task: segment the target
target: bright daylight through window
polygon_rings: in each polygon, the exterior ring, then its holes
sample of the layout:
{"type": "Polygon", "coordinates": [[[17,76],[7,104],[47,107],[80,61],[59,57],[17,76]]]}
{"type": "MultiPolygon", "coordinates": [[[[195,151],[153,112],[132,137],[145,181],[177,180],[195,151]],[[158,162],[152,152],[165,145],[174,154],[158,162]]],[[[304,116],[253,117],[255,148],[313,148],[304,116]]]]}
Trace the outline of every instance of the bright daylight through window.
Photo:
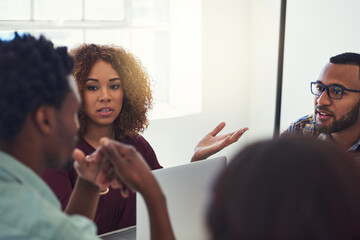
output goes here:
{"type": "Polygon", "coordinates": [[[150,114],[150,118],[155,119],[196,113],[201,112],[201,0],[61,0],[0,0],[0,38],[7,38],[12,35],[8,35],[15,30],[19,32],[29,32],[35,35],[44,34],[57,45],[71,48],[81,43],[110,43],[121,46],[127,49],[139,58],[153,81],[154,101],[154,109],[150,114]]]}

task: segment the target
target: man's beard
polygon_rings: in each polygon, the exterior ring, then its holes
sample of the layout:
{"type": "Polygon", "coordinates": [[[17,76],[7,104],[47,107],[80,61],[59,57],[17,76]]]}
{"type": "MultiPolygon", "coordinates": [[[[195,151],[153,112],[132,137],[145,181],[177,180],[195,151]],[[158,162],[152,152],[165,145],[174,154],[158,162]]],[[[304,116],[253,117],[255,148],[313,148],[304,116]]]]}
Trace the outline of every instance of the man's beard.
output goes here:
{"type": "Polygon", "coordinates": [[[322,126],[317,123],[316,118],[315,121],[315,129],[321,133],[328,134],[340,131],[350,127],[351,126],[358,120],[359,115],[360,101],[359,101],[352,110],[343,116],[338,120],[334,119],[333,123],[329,126],[322,126]]]}

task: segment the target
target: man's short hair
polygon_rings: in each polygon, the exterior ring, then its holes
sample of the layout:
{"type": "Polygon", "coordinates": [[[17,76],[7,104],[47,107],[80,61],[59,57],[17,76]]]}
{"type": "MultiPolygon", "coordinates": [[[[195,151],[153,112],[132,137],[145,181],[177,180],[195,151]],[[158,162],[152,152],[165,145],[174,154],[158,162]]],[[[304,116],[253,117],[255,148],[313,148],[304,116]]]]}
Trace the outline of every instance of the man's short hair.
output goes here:
{"type": "MultiPolygon", "coordinates": [[[[330,63],[337,64],[343,64],[356,65],[360,67],[360,59],[360,54],[351,52],[348,52],[344,53],[334,56],[330,58],[330,63]]],[[[359,69],[359,74],[358,78],[360,79],[360,68],[359,69]]]]}
{"type": "Polygon", "coordinates": [[[337,64],[351,64],[360,66],[360,54],[357,53],[347,52],[345,53],[344,53],[334,56],[330,58],[330,63],[337,64]]]}
{"type": "Polygon", "coordinates": [[[32,112],[41,106],[48,105],[60,108],[66,96],[70,90],[70,86],[67,78],[72,73],[73,65],[73,60],[68,54],[66,47],[54,48],[53,43],[42,36],[37,39],[28,34],[20,36],[15,32],[15,38],[10,41],[4,41],[0,39],[0,108],[2,112],[0,115],[0,140],[10,141],[21,129],[28,114],[32,112]]]}

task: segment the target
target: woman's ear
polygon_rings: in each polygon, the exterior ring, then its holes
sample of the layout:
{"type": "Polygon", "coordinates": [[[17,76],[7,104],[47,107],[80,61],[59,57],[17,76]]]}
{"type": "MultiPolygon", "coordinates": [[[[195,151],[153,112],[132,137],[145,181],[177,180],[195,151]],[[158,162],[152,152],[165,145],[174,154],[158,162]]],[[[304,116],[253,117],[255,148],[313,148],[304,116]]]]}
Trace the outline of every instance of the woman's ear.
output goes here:
{"type": "Polygon", "coordinates": [[[35,110],[34,115],[34,123],[43,134],[47,134],[51,133],[52,129],[54,128],[56,119],[55,118],[55,111],[54,107],[48,106],[40,106],[39,108],[35,110]]]}

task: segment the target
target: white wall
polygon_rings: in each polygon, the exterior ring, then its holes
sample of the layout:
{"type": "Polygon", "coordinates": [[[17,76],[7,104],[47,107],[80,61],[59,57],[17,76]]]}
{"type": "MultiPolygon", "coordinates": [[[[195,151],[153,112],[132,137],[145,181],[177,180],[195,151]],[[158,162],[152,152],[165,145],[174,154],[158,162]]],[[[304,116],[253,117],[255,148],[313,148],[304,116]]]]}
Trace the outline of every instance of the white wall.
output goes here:
{"type": "MultiPolygon", "coordinates": [[[[144,135],[154,148],[162,165],[166,167],[181,164],[189,161],[197,141],[221,121],[226,121],[228,125],[223,132],[228,132],[241,127],[247,126],[251,129],[235,144],[217,154],[231,157],[236,151],[247,143],[266,137],[272,137],[274,124],[278,44],[280,5],[281,0],[203,0],[202,4],[203,14],[202,40],[203,104],[203,110],[201,114],[183,117],[151,121],[149,128],[144,135]]],[[[358,11],[360,7],[360,1],[356,0],[287,0],[287,8],[282,111],[281,120],[281,130],[286,129],[291,122],[308,113],[313,112],[313,98],[310,93],[309,82],[315,80],[324,64],[328,61],[329,57],[342,52],[349,51],[360,52],[360,15],[358,11]]]]}
{"type": "MultiPolygon", "coordinates": [[[[248,59],[249,53],[247,32],[249,31],[249,2],[246,0],[228,0],[224,5],[224,1],[212,0],[204,0],[202,3],[202,16],[203,26],[202,30],[203,38],[202,42],[203,62],[202,68],[203,78],[202,106],[203,110],[201,114],[187,116],[179,118],[174,118],[151,121],[148,129],[144,134],[145,138],[151,143],[162,165],[166,167],[185,163],[190,161],[194,148],[198,140],[222,121],[228,122],[223,132],[228,132],[247,125],[249,64],[248,59]]],[[[242,145],[245,141],[240,141],[236,145],[231,146],[217,155],[229,155],[236,149],[242,145]]]]}
{"type": "Polygon", "coordinates": [[[272,137],[273,133],[275,112],[277,65],[279,31],[280,15],[280,0],[257,0],[253,1],[249,0],[251,2],[250,27],[249,31],[250,43],[249,45],[250,51],[248,58],[250,63],[249,94],[249,102],[248,125],[251,130],[249,137],[249,141],[253,141],[264,138],[272,137]]]}

